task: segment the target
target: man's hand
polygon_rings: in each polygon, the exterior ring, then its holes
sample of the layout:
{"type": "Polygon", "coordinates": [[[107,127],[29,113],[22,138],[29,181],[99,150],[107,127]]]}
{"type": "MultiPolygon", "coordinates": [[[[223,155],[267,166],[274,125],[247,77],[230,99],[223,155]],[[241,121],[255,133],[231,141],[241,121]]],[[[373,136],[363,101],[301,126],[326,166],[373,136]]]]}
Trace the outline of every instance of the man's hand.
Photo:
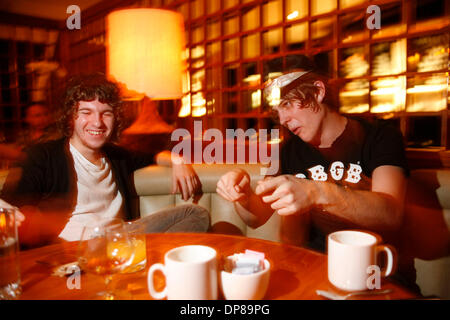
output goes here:
{"type": "Polygon", "coordinates": [[[262,197],[263,202],[270,204],[271,208],[281,215],[289,215],[299,213],[303,213],[310,210],[316,204],[316,200],[318,196],[317,192],[317,188],[312,181],[295,177],[291,175],[283,175],[280,176],[259,181],[255,191],[256,194],[262,197]]]}
{"type": "Polygon", "coordinates": [[[199,178],[194,170],[191,165],[180,163],[174,162],[172,166],[172,193],[179,191],[182,195],[183,200],[187,201],[188,199],[192,197],[201,190],[201,183],[199,178]]]}
{"type": "Polygon", "coordinates": [[[0,200],[0,207],[8,209],[13,209],[15,213],[15,220],[18,228],[25,219],[25,216],[20,212],[18,208],[13,206],[1,199],[0,200]]]}
{"type": "Polygon", "coordinates": [[[163,166],[172,167],[172,193],[176,193],[178,191],[181,193],[183,200],[187,201],[188,199],[192,197],[196,194],[201,192],[201,183],[199,178],[194,170],[190,164],[186,164],[182,156],[179,155],[166,150],[161,152],[156,155],[155,159],[157,164],[163,166]]]}
{"type": "Polygon", "coordinates": [[[229,172],[222,176],[217,184],[216,192],[220,195],[225,199],[231,202],[241,201],[245,201],[248,197],[250,192],[250,177],[247,172],[241,169],[236,169],[229,172]]]}

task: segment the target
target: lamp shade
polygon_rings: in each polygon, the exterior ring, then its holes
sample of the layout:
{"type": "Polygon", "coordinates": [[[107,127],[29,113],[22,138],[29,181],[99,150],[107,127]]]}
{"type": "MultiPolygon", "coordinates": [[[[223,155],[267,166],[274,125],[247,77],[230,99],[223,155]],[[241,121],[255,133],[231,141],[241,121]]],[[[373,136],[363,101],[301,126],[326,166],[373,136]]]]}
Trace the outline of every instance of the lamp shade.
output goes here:
{"type": "Polygon", "coordinates": [[[186,68],[182,56],[185,45],[183,16],[177,12],[159,9],[139,8],[119,10],[112,12],[107,16],[107,57],[108,75],[113,77],[116,81],[124,83],[128,89],[146,94],[150,98],[155,100],[164,99],[179,99],[182,95],[182,75],[186,68]]]}

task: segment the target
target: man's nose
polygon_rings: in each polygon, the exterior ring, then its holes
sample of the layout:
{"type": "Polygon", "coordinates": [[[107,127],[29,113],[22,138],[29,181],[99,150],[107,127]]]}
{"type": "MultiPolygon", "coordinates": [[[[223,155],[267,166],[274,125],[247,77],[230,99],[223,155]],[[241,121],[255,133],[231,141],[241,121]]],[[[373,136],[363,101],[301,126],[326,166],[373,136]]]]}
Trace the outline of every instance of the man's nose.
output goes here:
{"type": "Polygon", "coordinates": [[[101,127],[103,124],[103,118],[101,113],[94,113],[94,123],[97,127],[101,127]]]}
{"type": "Polygon", "coordinates": [[[279,119],[281,125],[285,126],[288,121],[288,117],[286,116],[284,112],[282,112],[278,111],[278,115],[279,119]]]}

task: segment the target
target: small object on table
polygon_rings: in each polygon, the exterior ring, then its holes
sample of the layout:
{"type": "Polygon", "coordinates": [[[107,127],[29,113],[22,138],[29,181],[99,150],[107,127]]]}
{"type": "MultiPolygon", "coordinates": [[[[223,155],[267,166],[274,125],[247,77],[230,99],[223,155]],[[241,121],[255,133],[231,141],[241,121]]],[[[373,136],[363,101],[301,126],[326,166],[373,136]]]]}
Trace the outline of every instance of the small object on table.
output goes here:
{"type": "Polygon", "coordinates": [[[342,295],[330,291],[320,290],[316,290],[317,294],[331,300],[345,300],[353,296],[362,296],[381,295],[386,294],[392,292],[392,290],[390,289],[386,289],[382,290],[372,290],[360,291],[352,292],[342,295]]]}
{"type": "Polygon", "coordinates": [[[263,298],[267,290],[270,277],[270,264],[268,260],[264,258],[264,253],[256,253],[249,250],[244,253],[239,253],[226,257],[223,271],[221,271],[220,282],[221,289],[226,300],[258,300],[263,298]]]}
{"type": "Polygon", "coordinates": [[[81,272],[81,268],[79,266],[77,261],[62,265],[53,269],[53,271],[52,275],[55,276],[63,277],[65,276],[69,276],[75,273],[76,272],[81,272]]]}
{"type": "Polygon", "coordinates": [[[250,274],[258,272],[264,269],[264,259],[265,255],[262,253],[246,249],[245,253],[237,253],[233,255],[226,258],[224,269],[229,272],[236,274],[250,274]]]}

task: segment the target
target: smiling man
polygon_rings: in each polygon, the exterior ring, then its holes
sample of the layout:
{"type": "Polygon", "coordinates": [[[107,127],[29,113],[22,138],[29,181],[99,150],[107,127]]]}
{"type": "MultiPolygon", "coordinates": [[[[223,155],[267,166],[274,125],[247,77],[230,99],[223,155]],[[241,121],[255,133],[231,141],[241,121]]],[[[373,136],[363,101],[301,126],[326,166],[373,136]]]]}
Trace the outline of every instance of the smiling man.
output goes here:
{"type": "Polygon", "coordinates": [[[168,150],[158,154],[144,153],[138,154],[129,152],[113,143],[118,140],[123,127],[121,102],[118,88],[115,83],[108,81],[101,73],[73,78],[69,83],[64,94],[60,117],[58,123],[65,138],[33,146],[28,150],[27,157],[16,170],[11,170],[4,187],[4,196],[11,204],[18,206],[25,217],[19,230],[21,243],[34,246],[60,239],[71,241],[79,240],[83,227],[99,219],[117,217],[143,224],[147,232],[205,232],[209,226],[209,213],[205,209],[195,205],[185,205],[158,212],[140,219],[137,210],[132,205],[131,199],[135,192],[132,177],[134,170],[155,163],[172,167],[174,191],[179,190],[186,201],[200,189],[200,182],[192,167],[181,162],[172,163],[171,154],[168,150]]]}
{"type": "Polygon", "coordinates": [[[92,101],[80,101],[78,105],[78,110],[74,122],[73,129],[73,133],[69,141],[71,146],[72,146],[82,154],[93,164],[100,165],[100,159],[102,158],[101,149],[105,143],[109,140],[114,126],[114,115],[113,108],[109,105],[101,102],[96,99],[92,101]]]}

